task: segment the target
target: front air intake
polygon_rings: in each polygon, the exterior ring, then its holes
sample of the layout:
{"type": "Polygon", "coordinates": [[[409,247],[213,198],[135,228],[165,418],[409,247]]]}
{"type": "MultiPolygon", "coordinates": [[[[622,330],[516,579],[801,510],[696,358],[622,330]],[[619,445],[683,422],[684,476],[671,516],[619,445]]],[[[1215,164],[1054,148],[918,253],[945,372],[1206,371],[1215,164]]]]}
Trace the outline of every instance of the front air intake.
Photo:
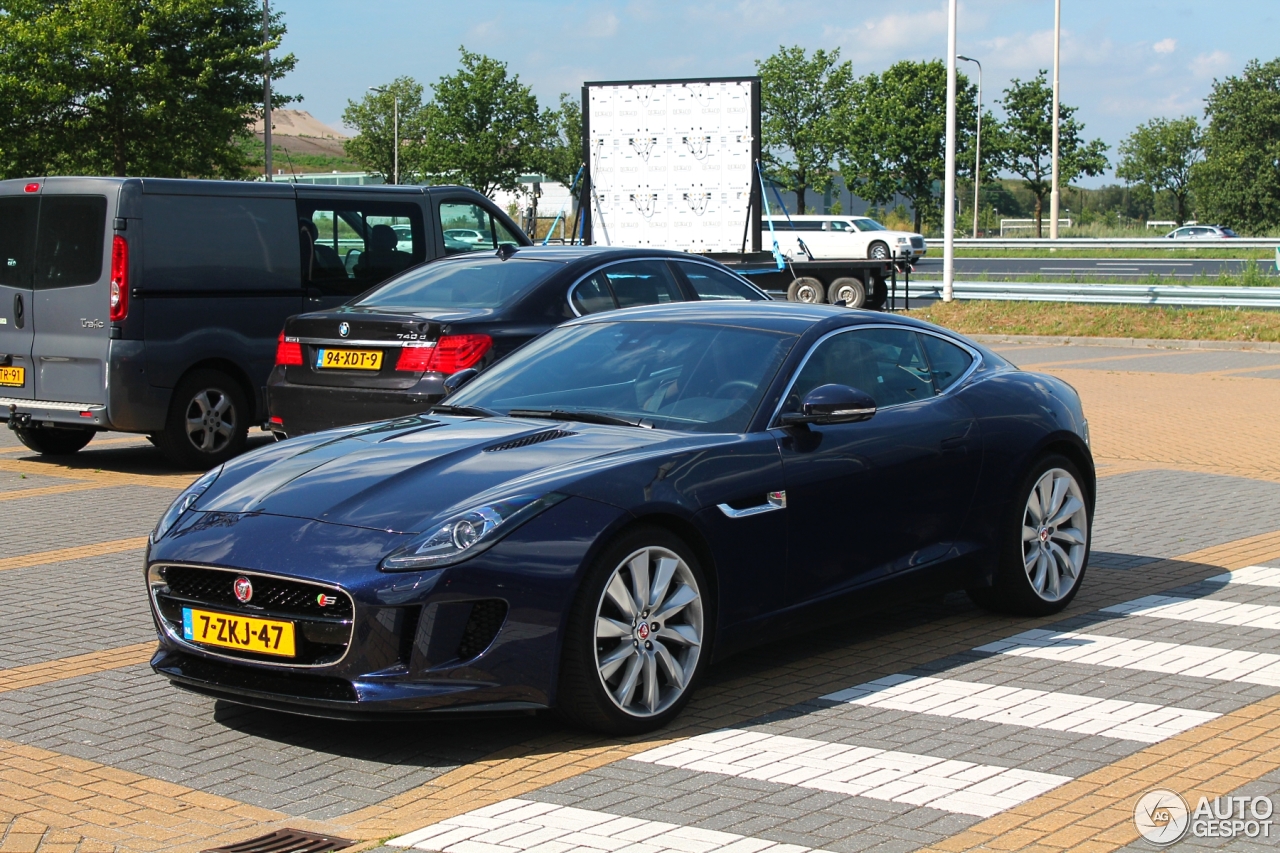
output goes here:
{"type": "Polygon", "coordinates": [[[575,435],[576,432],[556,429],[529,435],[500,444],[484,448],[484,452],[495,452],[520,448],[556,439],[575,435]]]}
{"type": "Polygon", "coordinates": [[[508,607],[506,601],[495,599],[475,601],[463,632],[462,638],[457,651],[457,658],[464,661],[477,657],[486,650],[495,638],[505,619],[508,607]]]}

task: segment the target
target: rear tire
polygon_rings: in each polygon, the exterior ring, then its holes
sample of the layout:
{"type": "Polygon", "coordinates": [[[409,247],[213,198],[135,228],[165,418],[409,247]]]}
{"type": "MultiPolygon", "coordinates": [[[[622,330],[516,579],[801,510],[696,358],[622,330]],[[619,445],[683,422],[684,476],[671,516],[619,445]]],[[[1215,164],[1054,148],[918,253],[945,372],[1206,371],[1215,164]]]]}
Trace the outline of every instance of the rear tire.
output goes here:
{"type": "Polygon", "coordinates": [[[159,449],[173,463],[186,469],[207,470],[232,458],[244,449],[250,416],[243,391],[235,380],[218,370],[197,370],[188,375],[178,384],[171,401],[165,430],[156,437],[159,449]]]}
{"type": "Polygon", "coordinates": [[[819,279],[808,277],[801,277],[793,280],[788,288],[787,295],[788,301],[799,302],[810,304],[822,304],[826,298],[826,289],[819,279]]]}
{"type": "Polygon", "coordinates": [[[95,435],[95,430],[80,428],[21,427],[13,429],[19,441],[28,448],[42,455],[58,456],[74,454],[87,445],[95,435]]]}
{"type": "Polygon", "coordinates": [[[888,245],[882,241],[875,241],[870,244],[868,251],[868,257],[872,259],[881,260],[886,260],[890,258],[890,253],[888,245]]]}
{"type": "Polygon", "coordinates": [[[834,305],[840,300],[844,300],[845,306],[851,308],[861,308],[867,303],[867,288],[860,279],[853,277],[841,277],[836,279],[829,285],[827,293],[828,297],[828,302],[834,305]]]}
{"type": "Polygon", "coordinates": [[[1058,454],[1046,454],[1031,467],[1015,495],[1013,503],[1002,522],[999,563],[991,586],[970,588],[966,593],[980,607],[1003,613],[1024,616],[1042,616],[1060,612],[1072,601],[1084,580],[1091,541],[1091,509],[1078,468],[1069,458],[1058,454]]]}
{"type": "Polygon", "coordinates": [[[680,713],[697,686],[709,662],[715,619],[707,579],[693,552],[683,540],[663,528],[645,525],[624,532],[595,559],[585,574],[568,616],[562,649],[562,661],[556,708],[572,724],[612,735],[629,735],[651,731],[666,725],[680,713]],[[637,601],[637,587],[646,594],[647,600],[637,601]]]}

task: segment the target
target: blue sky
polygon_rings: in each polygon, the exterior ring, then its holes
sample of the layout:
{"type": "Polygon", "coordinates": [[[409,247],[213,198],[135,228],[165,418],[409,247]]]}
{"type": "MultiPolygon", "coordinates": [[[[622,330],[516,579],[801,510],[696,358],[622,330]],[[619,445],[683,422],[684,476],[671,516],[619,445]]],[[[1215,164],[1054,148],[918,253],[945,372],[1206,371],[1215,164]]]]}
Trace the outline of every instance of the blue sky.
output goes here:
{"type": "MultiPolygon", "coordinates": [[[[280,91],[304,95],[299,107],[337,128],[347,100],[361,98],[366,88],[406,74],[428,85],[456,69],[459,45],[502,59],[549,106],[561,91],[577,93],[582,81],[751,74],[755,64],[784,44],[839,49],[859,74],[880,70],[898,60],[940,58],[946,47],[946,0],[842,0],[751,0],[611,2],[554,2],[550,0],[343,0],[272,0],[289,27],[284,47],[298,56],[298,67],[279,87],[280,91]]],[[[1108,0],[1063,0],[1062,99],[1077,107],[1088,137],[1100,137],[1113,148],[1136,124],[1156,116],[1200,115],[1213,79],[1239,73],[1249,58],[1268,60],[1280,55],[1280,0],[1108,0]]],[[[1012,78],[1027,78],[1052,64],[1053,0],[963,0],[959,14],[958,51],[983,61],[985,102],[990,103],[1012,78]]]]}

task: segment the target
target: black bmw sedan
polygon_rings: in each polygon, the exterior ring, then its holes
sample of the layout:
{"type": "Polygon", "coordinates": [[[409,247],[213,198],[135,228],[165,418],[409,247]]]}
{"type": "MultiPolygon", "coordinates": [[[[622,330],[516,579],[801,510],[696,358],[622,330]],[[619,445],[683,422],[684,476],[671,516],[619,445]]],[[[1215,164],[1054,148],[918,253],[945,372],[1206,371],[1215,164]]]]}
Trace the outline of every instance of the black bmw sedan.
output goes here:
{"type": "Polygon", "coordinates": [[[240,703],[322,716],[357,717],[477,709],[556,709],[582,725],[609,732],[638,732],[662,726],[679,712],[714,659],[825,620],[850,620],[885,590],[915,596],[958,587],[989,609],[1043,616],[1065,608],[1082,584],[1088,559],[1095,481],[1085,416],[1075,390],[1054,377],[1020,371],[999,356],[955,334],[911,319],[827,306],[706,302],[594,314],[563,324],[474,378],[427,413],[324,432],[266,446],[210,471],[179,496],[149,538],[146,584],[160,643],[151,666],[180,687],[240,703]]]}
{"type": "Polygon", "coordinates": [[[464,369],[482,370],[516,348],[568,319],[618,308],[692,301],[761,301],[770,298],[747,281],[714,261],[679,252],[593,247],[510,248],[484,255],[470,254],[445,258],[409,270],[338,308],[289,317],[278,341],[276,363],[268,383],[270,427],[280,437],[292,437],[328,428],[417,413],[445,395],[445,378],[464,369]]]}

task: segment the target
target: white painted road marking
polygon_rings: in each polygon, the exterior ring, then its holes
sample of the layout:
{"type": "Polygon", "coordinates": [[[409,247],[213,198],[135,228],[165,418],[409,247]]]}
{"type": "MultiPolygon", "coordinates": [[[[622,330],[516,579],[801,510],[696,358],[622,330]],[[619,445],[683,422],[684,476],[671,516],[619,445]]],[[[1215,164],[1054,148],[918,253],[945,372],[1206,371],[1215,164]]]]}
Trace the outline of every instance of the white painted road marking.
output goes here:
{"type": "Polygon", "coordinates": [[[1211,599],[1153,595],[1104,608],[1100,612],[1207,623],[1280,630],[1280,607],[1269,605],[1249,604],[1211,599]]]}
{"type": "Polygon", "coordinates": [[[1263,566],[1250,566],[1245,568],[1208,578],[1205,582],[1233,585],[1248,585],[1275,588],[1280,588],[1280,568],[1263,566]]]}

